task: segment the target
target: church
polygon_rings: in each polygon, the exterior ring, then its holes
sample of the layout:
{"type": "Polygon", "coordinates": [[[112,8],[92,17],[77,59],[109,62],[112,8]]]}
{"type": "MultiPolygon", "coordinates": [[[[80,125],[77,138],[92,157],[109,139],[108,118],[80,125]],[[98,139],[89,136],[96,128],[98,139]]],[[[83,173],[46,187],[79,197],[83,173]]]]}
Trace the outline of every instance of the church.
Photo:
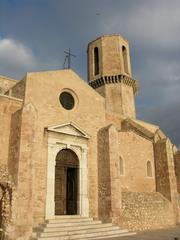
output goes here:
{"type": "Polygon", "coordinates": [[[0,75],[0,221],[1,235],[6,239],[14,240],[47,239],[98,239],[120,234],[120,229],[127,229],[129,233],[137,231],[162,228],[180,223],[180,152],[177,148],[158,126],[136,119],[135,96],[138,92],[139,82],[132,77],[129,47],[128,41],[119,35],[102,35],[89,43],[87,48],[88,70],[88,83],[82,79],[71,69],[58,70],[54,71],[28,72],[21,81],[0,75]],[[100,225],[114,227],[110,235],[105,227],[100,229],[100,225]],[[80,235],[77,226],[82,232],[87,235],[80,235]],[[75,233],[71,235],[73,228],[75,233]],[[90,222],[87,227],[86,222],[90,222]],[[99,224],[99,229],[95,227],[99,224]],[[94,223],[94,231],[92,227],[94,223]]]}

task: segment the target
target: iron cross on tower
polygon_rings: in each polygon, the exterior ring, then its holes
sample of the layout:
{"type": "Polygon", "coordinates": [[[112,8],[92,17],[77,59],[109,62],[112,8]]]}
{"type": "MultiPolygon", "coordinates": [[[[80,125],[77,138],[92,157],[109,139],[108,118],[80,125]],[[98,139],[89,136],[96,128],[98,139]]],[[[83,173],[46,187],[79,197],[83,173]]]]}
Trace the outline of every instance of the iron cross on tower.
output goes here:
{"type": "Polygon", "coordinates": [[[72,54],[70,49],[70,47],[68,51],[64,51],[65,55],[66,53],[64,62],[63,67],[65,69],[70,69],[71,67],[71,57],[77,57],[73,54],[72,54]]]}

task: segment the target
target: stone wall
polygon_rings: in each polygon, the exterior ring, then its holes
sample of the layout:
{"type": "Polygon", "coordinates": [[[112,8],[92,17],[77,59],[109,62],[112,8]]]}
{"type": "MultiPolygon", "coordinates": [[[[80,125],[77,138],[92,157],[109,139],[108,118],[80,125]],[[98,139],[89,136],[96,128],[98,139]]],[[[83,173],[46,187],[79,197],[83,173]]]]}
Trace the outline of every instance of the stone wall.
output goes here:
{"type": "Polygon", "coordinates": [[[156,172],[156,188],[157,192],[159,192],[166,198],[170,201],[171,201],[173,205],[173,209],[175,216],[176,221],[178,222],[178,217],[179,219],[178,212],[178,204],[177,183],[175,174],[174,159],[174,157],[173,146],[169,139],[164,139],[156,142],[154,145],[156,172]]]}
{"type": "Polygon", "coordinates": [[[155,150],[155,155],[156,173],[156,179],[157,191],[159,192],[165,197],[169,200],[171,200],[170,185],[169,175],[168,168],[168,163],[166,155],[167,155],[166,150],[166,146],[165,139],[164,141],[160,141],[156,143],[154,148],[155,150]]]}
{"type": "Polygon", "coordinates": [[[1,148],[0,155],[0,163],[3,164],[7,165],[8,161],[9,143],[10,128],[11,122],[11,115],[19,109],[21,108],[22,104],[22,100],[16,99],[8,96],[2,95],[0,95],[0,150],[1,148]]]}
{"type": "Polygon", "coordinates": [[[177,183],[177,189],[179,194],[180,192],[180,151],[177,151],[175,155],[174,156],[175,171],[177,183]]]}
{"type": "Polygon", "coordinates": [[[88,191],[90,210],[89,215],[95,218],[98,218],[98,204],[97,151],[97,132],[105,123],[105,118],[104,99],[90,87],[74,73],[70,70],[64,70],[62,71],[58,71],[27,74],[26,91],[24,102],[24,106],[22,114],[21,135],[21,140],[18,171],[18,186],[17,193],[19,202],[22,202],[21,209],[22,210],[17,212],[16,230],[18,234],[17,240],[21,235],[28,237],[30,233],[30,227],[35,226],[45,218],[45,210],[47,189],[47,152],[48,148],[47,141],[47,136],[44,130],[49,126],[73,122],[90,135],[88,142],[88,191]],[[76,106],[73,110],[69,111],[63,108],[59,101],[59,94],[65,89],[73,92],[75,98],[76,106]],[[27,211],[31,211],[25,221],[23,217],[27,211]]]}
{"type": "Polygon", "coordinates": [[[107,222],[112,221],[115,223],[119,222],[120,211],[121,205],[121,199],[120,176],[119,166],[118,151],[118,133],[114,125],[109,125],[99,131],[98,138],[98,195],[99,217],[103,222],[107,222]]]}
{"type": "Polygon", "coordinates": [[[179,225],[180,221],[180,194],[178,194],[178,221],[177,221],[179,225]]]}
{"type": "Polygon", "coordinates": [[[121,84],[121,93],[122,103],[123,115],[127,117],[135,118],[136,116],[135,104],[135,100],[134,91],[132,86],[129,86],[125,84],[121,84]]]}
{"type": "Polygon", "coordinates": [[[113,125],[118,129],[116,130],[121,129],[121,125],[122,119],[123,119],[121,115],[114,113],[106,112],[106,124],[107,126],[112,124],[113,122],[113,125]]]}
{"type": "Polygon", "coordinates": [[[10,174],[9,176],[7,165],[0,165],[0,230],[1,228],[0,235],[0,239],[7,239],[9,230],[12,228],[12,223],[11,219],[12,213],[12,208],[14,197],[14,193],[15,189],[10,174]]]}
{"type": "Polygon", "coordinates": [[[14,97],[18,98],[23,99],[25,95],[25,90],[26,80],[25,78],[23,79],[16,84],[9,90],[9,94],[13,97],[14,97]]]}
{"type": "Polygon", "coordinates": [[[131,192],[126,191],[122,192],[122,209],[121,216],[120,225],[133,231],[141,231],[145,230],[154,229],[175,225],[175,219],[173,213],[173,207],[171,203],[165,198],[160,194],[155,192],[150,193],[140,192],[142,193],[136,192],[131,192]]]}
{"type": "Polygon", "coordinates": [[[134,93],[133,87],[123,83],[113,83],[109,84],[106,84],[102,86],[96,88],[95,90],[101,95],[105,98],[105,105],[106,111],[113,114],[117,114],[127,117],[135,118],[136,114],[135,112],[134,93]]]}
{"type": "Polygon", "coordinates": [[[0,75],[0,94],[4,94],[9,89],[18,82],[17,80],[13,79],[3,76],[0,75]]]}
{"type": "Polygon", "coordinates": [[[9,142],[9,146],[8,163],[8,169],[10,174],[11,174],[14,184],[17,185],[18,177],[18,165],[20,146],[20,141],[21,127],[21,123],[22,117],[21,119],[22,111],[23,110],[18,110],[18,111],[12,114],[11,119],[10,131],[9,142]]]}
{"type": "Polygon", "coordinates": [[[130,131],[119,131],[119,150],[118,148],[119,156],[119,160],[122,159],[123,163],[123,173],[120,177],[120,181],[121,187],[129,191],[144,192],[151,192],[155,191],[156,187],[155,179],[154,156],[153,143],[149,140],[141,136],[134,132],[130,131]],[[152,171],[152,175],[150,178],[147,174],[147,162],[150,162],[152,171]]]}
{"type": "Polygon", "coordinates": [[[173,147],[169,139],[162,139],[164,140],[160,140],[154,145],[155,153],[156,175],[156,179],[157,191],[161,193],[168,199],[173,202],[177,197],[177,184],[176,180],[174,162],[173,147]]]}
{"type": "Polygon", "coordinates": [[[109,135],[108,131],[109,125],[108,127],[101,129],[98,133],[98,210],[99,218],[106,222],[110,221],[111,217],[110,215],[111,207],[111,192],[110,173],[110,168],[109,149],[109,139],[108,135],[109,135]]]}
{"type": "Polygon", "coordinates": [[[34,144],[35,136],[37,120],[37,113],[34,107],[30,102],[24,105],[22,112],[22,116],[20,134],[20,141],[24,144],[20,144],[19,153],[18,169],[17,196],[17,207],[20,202],[21,206],[16,213],[16,226],[15,230],[17,239],[21,239],[24,235],[24,240],[31,236],[32,232],[33,198],[33,174],[34,168],[33,170],[34,144]],[[26,216],[26,218],[23,217],[26,216]]]}

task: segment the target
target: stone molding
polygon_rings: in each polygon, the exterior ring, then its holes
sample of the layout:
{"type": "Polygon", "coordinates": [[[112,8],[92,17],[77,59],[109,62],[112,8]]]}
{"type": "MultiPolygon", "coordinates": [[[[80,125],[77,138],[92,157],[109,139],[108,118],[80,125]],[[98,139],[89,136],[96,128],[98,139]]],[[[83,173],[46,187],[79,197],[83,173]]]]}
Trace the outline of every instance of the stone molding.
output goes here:
{"type": "Polygon", "coordinates": [[[104,85],[109,84],[123,83],[124,84],[132,87],[133,89],[134,94],[138,94],[137,93],[139,89],[139,83],[138,81],[131,78],[125,75],[121,74],[122,75],[103,76],[97,79],[90,81],[89,80],[89,85],[93,88],[95,89],[104,85]]]}
{"type": "Polygon", "coordinates": [[[68,122],[70,123],[65,123],[63,124],[50,126],[45,129],[48,131],[59,133],[69,135],[71,135],[84,138],[89,139],[90,137],[87,133],[74,123],[72,122],[68,122]]]}
{"type": "Polygon", "coordinates": [[[64,149],[69,149],[75,152],[79,160],[79,190],[78,213],[79,215],[89,217],[89,210],[88,187],[88,140],[89,136],[81,129],[73,123],[67,123],[59,125],[53,126],[46,128],[48,132],[48,152],[47,175],[47,183],[46,206],[46,214],[45,219],[54,219],[55,217],[54,187],[55,181],[55,163],[58,152],[64,149]]]}
{"type": "Polygon", "coordinates": [[[18,98],[14,97],[8,95],[0,94],[0,97],[5,98],[11,100],[18,101],[19,102],[23,102],[23,99],[18,98]]]}

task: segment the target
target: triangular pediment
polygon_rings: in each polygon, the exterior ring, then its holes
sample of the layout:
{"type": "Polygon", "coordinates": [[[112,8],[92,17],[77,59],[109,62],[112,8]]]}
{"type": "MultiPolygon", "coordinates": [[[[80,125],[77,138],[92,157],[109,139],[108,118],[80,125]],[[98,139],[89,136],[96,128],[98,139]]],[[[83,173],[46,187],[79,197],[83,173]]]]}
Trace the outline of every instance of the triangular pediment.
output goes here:
{"type": "Polygon", "coordinates": [[[71,122],[67,123],[53,126],[50,126],[46,128],[48,131],[64,134],[74,136],[86,138],[90,138],[90,136],[83,130],[78,126],[75,124],[71,122]]]}

